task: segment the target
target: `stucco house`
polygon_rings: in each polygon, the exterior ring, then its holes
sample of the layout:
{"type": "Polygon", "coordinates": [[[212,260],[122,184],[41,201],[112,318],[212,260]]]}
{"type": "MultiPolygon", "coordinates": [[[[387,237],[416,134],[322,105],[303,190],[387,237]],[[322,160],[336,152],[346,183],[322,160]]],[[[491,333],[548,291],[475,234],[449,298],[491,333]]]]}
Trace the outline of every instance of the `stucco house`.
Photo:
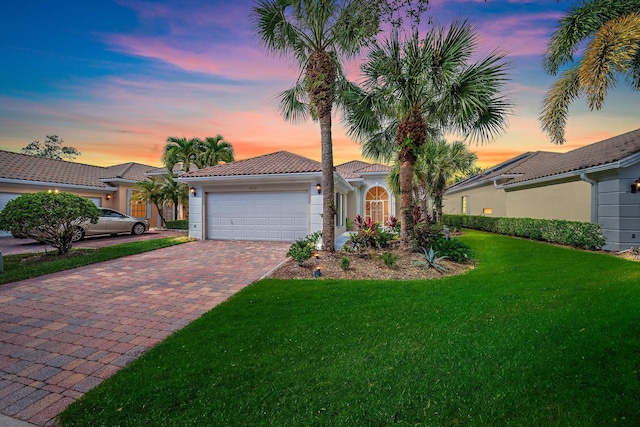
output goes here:
{"type": "MultiPolygon", "coordinates": [[[[159,217],[155,208],[148,204],[140,204],[130,203],[135,183],[147,179],[146,172],[156,167],[132,162],[106,167],[96,166],[23,154],[0,150],[0,211],[11,200],[25,193],[45,191],[63,191],[73,193],[90,199],[98,206],[112,208],[133,216],[146,218],[152,227],[158,227],[159,217]]],[[[0,236],[8,233],[0,231],[0,236]]]]}
{"type": "Polygon", "coordinates": [[[453,185],[447,189],[444,201],[444,213],[454,214],[487,215],[499,217],[523,217],[549,219],[561,219],[597,223],[602,226],[606,241],[604,249],[617,251],[640,246],[640,129],[632,131],[564,153],[539,152],[527,152],[488,169],[481,173],[453,185]]]}
{"type": "MultiPolygon", "coordinates": [[[[192,171],[181,174],[177,181],[186,182],[190,188],[189,215],[189,235],[199,239],[218,239],[294,241],[322,229],[322,206],[321,163],[287,151],[280,151],[260,156],[192,171]]],[[[353,218],[358,214],[383,222],[391,215],[396,215],[396,201],[387,187],[385,180],[390,168],[384,165],[354,161],[337,166],[334,173],[336,214],[335,221],[336,237],[346,231],[347,218],[353,218]]]]}

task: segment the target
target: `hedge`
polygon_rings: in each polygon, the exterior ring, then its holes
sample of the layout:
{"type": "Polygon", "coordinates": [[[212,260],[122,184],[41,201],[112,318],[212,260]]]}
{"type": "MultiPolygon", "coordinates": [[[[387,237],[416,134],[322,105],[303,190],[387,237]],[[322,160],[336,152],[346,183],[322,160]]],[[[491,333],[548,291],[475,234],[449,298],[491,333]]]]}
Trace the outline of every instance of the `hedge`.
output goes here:
{"type": "Polygon", "coordinates": [[[166,221],[165,226],[166,229],[171,229],[188,230],[188,220],[184,219],[180,220],[166,221]]]}
{"type": "Polygon", "coordinates": [[[512,218],[445,214],[442,219],[448,227],[454,229],[467,228],[480,230],[494,233],[526,238],[560,244],[582,249],[595,250],[600,248],[606,243],[600,225],[591,223],[574,221],[525,218],[512,218]]]}

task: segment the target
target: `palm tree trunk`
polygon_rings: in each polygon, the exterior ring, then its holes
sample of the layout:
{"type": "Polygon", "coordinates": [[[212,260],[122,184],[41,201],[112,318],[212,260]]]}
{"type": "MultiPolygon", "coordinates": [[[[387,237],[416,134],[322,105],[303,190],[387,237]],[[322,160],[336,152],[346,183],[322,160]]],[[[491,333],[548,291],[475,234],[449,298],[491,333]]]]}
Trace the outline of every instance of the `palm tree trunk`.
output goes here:
{"type": "Polygon", "coordinates": [[[401,250],[408,250],[410,247],[410,240],[413,235],[414,226],[413,215],[413,188],[412,184],[413,178],[415,159],[414,155],[406,155],[402,157],[400,165],[400,184],[401,206],[401,222],[400,245],[401,250]]]}
{"type": "Polygon", "coordinates": [[[334,226],[335,220],[334,181],[334,171],[332,145],[332,132],[331,134],[332,122],[330,113],[319,118],[321,134],[322,168],[323,215],[322,218],[322,246],[324,251],[335,252],[335,230],[334,226]]]}

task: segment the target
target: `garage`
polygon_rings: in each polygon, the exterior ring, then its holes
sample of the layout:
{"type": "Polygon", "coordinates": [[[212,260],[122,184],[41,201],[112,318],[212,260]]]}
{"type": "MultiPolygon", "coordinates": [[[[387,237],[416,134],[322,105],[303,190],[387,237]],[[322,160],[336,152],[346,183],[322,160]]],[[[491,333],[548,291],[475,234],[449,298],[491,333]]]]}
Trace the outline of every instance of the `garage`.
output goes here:
{"type": "Polygon", "coordinates": [[[234,240],[262,240],[291,242],[306,237],[309,233],[309,194],[305,191],[281,191],[277,192],[227,193],[209,193],[206,197],[206,222],[207,238],[211,239],[234,240]]]}

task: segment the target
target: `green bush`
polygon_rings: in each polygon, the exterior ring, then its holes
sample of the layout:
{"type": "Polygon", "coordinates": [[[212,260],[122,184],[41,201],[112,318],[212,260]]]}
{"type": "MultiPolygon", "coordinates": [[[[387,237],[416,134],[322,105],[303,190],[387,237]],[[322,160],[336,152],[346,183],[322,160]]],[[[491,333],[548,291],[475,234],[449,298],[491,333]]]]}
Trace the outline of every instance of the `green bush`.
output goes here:
{"type": "Polygon", "coordinates": [[[350,266],[350,260],[347,256],[343,256],[341,259],[340,264],[340,268],[344,271],[346,271],[350,266]]]}
{"type": "Polygon", "coordinates": [[[460,240],[455,238],[448,240],[444,238],[439,238],[433,242],[433,248],[439,255],[444,256],[453,261],[460,263],[474,259],[474,255],[470,247],[460,240]]]}
{"type": "Polygon", "coordinates": [[[296,261],[298,265],[301,265],[312,256],[313,252],[315,249],[318,241],[321,236],[321,232],[316,232],[309,235],[305,238],[294,242],[289,249],[287,253],[287,256],[292,258],[296,261]]]}
{"type": "Polygon", "coordinates": [[[415,224],[413,237],[412,242],[413,247],[417,249],[422,248],[426,249],[432,247],[432,242],[441,238],[442,237],[443,229],[442,224],[423,223],[415,224]]]}
{"type": "Polygon", "coordinates": [[[388,268],[396,268],[397,266],[397,262],[399,258],[399,255],[391,252],[385,252],[380,255],[380,257],[384,263],[388,268]]]}
{"type": "Polygon", "coordinates": [[[490,217],[482,216],[458,215],[443,215],[444,222],[451,228],[470,228],[494,233],[527,238],[570,246],[582,249],[595,250],[600,248],[606,243],[600,225],[591,223],[563,220],[554,220],[523,218],[490,217]]]}
{"type": "Polygon", "coordinates": [[[166,221],[165,226],[166,229],[187,230],[189,225],[188,220],[184,219],[180,220],[166,221]]]}
{"type": "Polygon", "coordinates": [[[26,193],[13,200],[9,201],[0,213],[0,230],[10,231],[14,236],[33,239],[41,243],[49,245],[57,249],[59,254],[64,254],[70,251],[74,235],[81,224],[90,223],[97,223],[100,211],[93,202],[84,197],[69,193],[40,192],[36,193],[26,193]]]}

